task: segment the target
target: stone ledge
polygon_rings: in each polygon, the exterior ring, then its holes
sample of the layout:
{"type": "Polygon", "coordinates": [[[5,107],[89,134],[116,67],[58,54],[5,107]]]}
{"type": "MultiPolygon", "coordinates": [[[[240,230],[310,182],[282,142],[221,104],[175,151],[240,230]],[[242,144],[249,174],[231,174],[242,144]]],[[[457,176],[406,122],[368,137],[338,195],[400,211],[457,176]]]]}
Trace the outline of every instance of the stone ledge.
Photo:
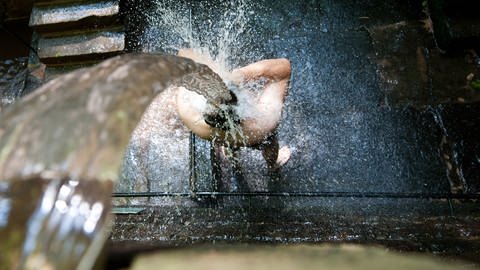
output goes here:
{"type": "Polygon", "coordinates": [[[107,1],[80,3],[76,2],[72,3],[62,3],[55,5],[34,5],[30,18],[30,26],[36,30],[37,32],[44,33],[60,31],[67,31],[73,29],[77,29],[94,28],[100,26],[108,26],[118,23],[119,7],[119,0],[115,0],[113,1],[107,1]]]}
{"type": "Polygon", "coordinates": [[[121,53],[125,48],[125,35],[123,31],[118,30],[116,31],[112,30],[110,31],[106,31],[91,33],[87,33],[69,36],[50,38],[40,38],[38,44],[38,54],[43,63],[50,64],[56,64],[65,63],[66,60],[72,61],[79,60],[83,61],[96,60],[100,58],[99,55],[109,55],[121,53]]]}

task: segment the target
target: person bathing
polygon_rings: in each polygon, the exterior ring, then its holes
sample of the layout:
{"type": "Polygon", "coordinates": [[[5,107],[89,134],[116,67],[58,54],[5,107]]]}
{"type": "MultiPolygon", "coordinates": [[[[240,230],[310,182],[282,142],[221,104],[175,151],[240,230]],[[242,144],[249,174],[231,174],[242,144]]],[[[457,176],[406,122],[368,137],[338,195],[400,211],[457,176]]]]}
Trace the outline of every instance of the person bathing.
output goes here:
{"type": "Polygon", "coordinates": [[[206,109],[206,100],[200,95],[182,87],[178,89],[176,101],[178,114],[186,126],[195,134],[201,138],[220,143],[234,149],[245,146],[260,149],[269,169],[276,170],[290,159],[291,151],[287,146],[279,147],[277,136],[277,130],[280,121],[283,106],[288,90],[291,73],[290,61],[284,58],[262,60],[234,70],[229,73],[222,70],[217,64],[207,57],[197,54],[192,49],[183,49],[179,51],[178,56],[189,58],[199,63],[206,65],[219,75],[233,88],[236,99],[236,104],[229,105],[233,111],[233,119],[218,119],[218,115],[210,115],[206,109]],[[260,91],[253,91],[254,86],[260,91]],[[232,130],[231,126],[237,126],[232,130]]]}

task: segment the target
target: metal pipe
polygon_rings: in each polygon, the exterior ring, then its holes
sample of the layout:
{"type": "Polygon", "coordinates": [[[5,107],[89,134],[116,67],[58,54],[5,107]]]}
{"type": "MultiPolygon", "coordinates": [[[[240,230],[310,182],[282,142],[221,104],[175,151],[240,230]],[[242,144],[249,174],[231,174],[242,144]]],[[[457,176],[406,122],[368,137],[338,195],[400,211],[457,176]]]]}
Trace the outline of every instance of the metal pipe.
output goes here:
{"type": "MultiPolygon", "coordinates": [[[[374,198],[397,199],[409,198],[412,199],[447,199],[470,200],[480,199],[480,194],[466,194],[432,193],[402,193],[380,192],[195,192],[196,197],[263,197],[261,196],[269,197],[306,197],[329,198],[374,198]]],[[[125,192],[120,193],[114,193],[112,197],[190,197],[192,193],[160,192],[137,192],[133,193],[125,192]]]]}

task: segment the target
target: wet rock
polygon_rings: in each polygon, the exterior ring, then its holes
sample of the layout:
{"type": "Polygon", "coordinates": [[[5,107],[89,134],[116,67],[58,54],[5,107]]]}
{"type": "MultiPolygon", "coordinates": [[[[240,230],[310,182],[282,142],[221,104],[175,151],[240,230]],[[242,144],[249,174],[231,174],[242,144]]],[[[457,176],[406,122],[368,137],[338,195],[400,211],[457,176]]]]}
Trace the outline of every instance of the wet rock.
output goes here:
{"type": "Polygon", "coordinates": [[[17,71],[16,67],[11,66],[8,70],[7,73],[8,75],[12,75],[17,73],[17,71]]]}
{"type": "Polygon", "coordinates": [[[478,10],[472,1],[465,0],[453,1],[449,0],[443,1],[435,1],[429,0],[427,7],[428,14],[431,18],[436,39],[440,48],[450,54],[460,53],[466,49],[480,49],[480,22],[478,19],[478,10]]]}
{"type": "Polygon", "coordinates": [[[37,1],[33,8],[30,18],[30,26],[39,34],[38,47],[38,54],[42,62],[48,65],[54,64],[59,65],[69,65],[76,64],[80,62],[94,62],[123,52],[125,48],[125,35],[120,17],[120,5],[118,0],[110,1],[90,1],[86,2],[72,1],[37,1]]]}
{"type": "Polygon", "coordinates": [[[6,59],[8,60],[5,60],[3,64],[7,66],[15,64],[14,63],[14,61],[10,59],[6,59]]]}
{"type": "Polygon", "coordinates": [[[425,53],[425,39],[427,38],[418,23],[411,23],[403,21],[392,24],[373,27],[369,31],[376,54],[377,69],[381,82],[389,103],[394,104],[410,103],[419,104],[425,104],[430,102],[430,95],[428,87],[429,80],[429,76],[425,53]]]}
{"type": "Polygon", "coordinates": [[[30,68],[30,74],[36,78],[40,80],[44,80],[45,78],[45,68],[46,68],[45,64],[41,63],[39,65],[34,67],[30,68]]]}
{"type": "MultiPolygon", "coordinates": [[[[218,195],[213,175],[200,173],[196,187],[207,196],[217,197],[215,207],[191,207],[191,198],[172,197],[170,205],[151,203],[144,213],[117,217],[111,246],[134,242],[141,246],[150,245],[171,246],[205,242],[320,243],[326,241],[347,241],[395,246],[402,250],[430,250],[431,245],[444,254],[463,255],[478,258],[478,243],[476,235],[469,239],[461,238],[459,230],[478,227],[477,203],[472,203],[471,212],[458,214],[465,200],[450,207],[450,189],[445,167],[439,158],[439,146],[442,134],[429,110],[413,108],[407,104],[414,101],[420,107],[433,101],[429,89],[431,48],[435,48],[432,38],[418,21],[422,8],[415,10],[404,1],[259,1],[244,1],[240,7],[225,1],[156,1],[157,9],[147,13],[148,25],[139,30],[142,49],[150,52],[176,50],[187,44],[209,49],[211,56],[224,56],[230,69],[266,58],[287,57],[292,61],[291,85],[278,135],[282,143],[292,148],[292,158],[282,169],[279,175],[268,175],[259,151],[247,149],[240,150],[238,166],[222,179],[230,185],[222,189],[226,194],[218,195]],[[376,198],[371,200],[362,198],[371,192],[393,197],[406,195],[421,196],[428,194],[447,195],[442,201],[376,198]],[[432,225],[455,224],[458,219],[466,221],[464,225],[440,231],[432,225]],[[375,70],[383,68],[381,75],[392,79],[390,85],[379,85],[375,70]],[[262,194],[239,194],[234,182],[248,184],[246,192],[266,192],[262,194]],[[337,193],[354,194],[359,197],[325,198],[337,193]],[[378,52],[381,57],[378,66],[369,56],[378,52]],[[370,23],[367,29],[382,32],[385,36],[376,36],[363,28],[370,23]],[[318,190],[321,194],[306,198],[300,197],[318,190]],[[358,220],[359,213],[364,213],[368,218],[358,220]],[[371,45],[373,35],[380,44],[371,45]],[[432,243],[431,238],[443,236],[432,243]],[[386,98],[390,103],[382,103],[386,98]]],[[[152,191],[153,201],[169,187],[157,185],[152,191]]],[[[211,150],[199,147],[205,158],[211,150]]],[[[451,73],[439,73],[438,76],[448,77],[451,73]]],[[[198,163],[209,164],[206,158],[198,163]]],[[[463,81],[471,71],[462,75],[463,81]]]]}
{"type": "Polygon", "coordinates": [[[393,24],[376,26],[369,29],[375,53],[374,59],[377,65],[377,70],[386,99],[386,105],[400,106],[406,104],[422,107],[446,103],[467,103],[476,102],[480,97],[468,87],[467,74],[478,74],[480,70],[472,61],[468,61],[470,52],[463,53],[459,55],[445,55],[437,46],[433,35],[421,23],[410,21],[401,21],[393,24]]]}
{"type": "Polygon", "coordinates": [[[25,67],[26,63],[28,59],[24,57],[19,58],[6,60],[0,63],[0,97],[2,100],[0,107],[5,107],[13,102],[19,97],[23,96],[23,92],[25,84],[26,76],[28,72],[25,67]]]}
{"type": "Polygon", "coordinates": [[[121,31],[105,31],[94,33],[89,33],[70,36],[65,36],[39,39],[38,46],[38,54],[42,62],[49,64],[63,64],[67,61],[82,60],[80,61],[94,60],[100,57],[104,58],[112,55],[121,53],[125,48],[125,33],[121,31]]]}
{"type": "Polygon", "coordinates": [[[196,269],[200,270],[247,269],[261,270],[268,269],[331,269],[335,270],[352,269],[364,270],[379,269],[448,269],[454,270],[460,268],[473,269],[475,268],[464,263],[447,263],[431,257],[407,254],[399,254],[376,247],[364,247],[351,245],[331,246],[278,246],[272,247],[250,246],[246,247],[242,246],[208,247],[187,248],[175,250],[171,250],[139,256],[135,261],[130,269],[134,270],[139,269],[145,270],[157,269],[160,264],[163,269],[196,269]]]}
{"type": "Polygon", "coordinates": [[[63,3],[61,2],[57,4],[51,3],[48,5],[35,5],[30,16],[30,26],[34,28],[37,31],[43,33],[65,31],[69,31],[73,29],[81,29],[88,28],[92,26],[107,26],[117,23],[119,12],[119,0],[114,1],[100,1],[83,3],[81,2],[63,3]]]}
{"type": "Polygon", "coordinates": [[[446,167],[446,171],[451,188],[451,193],[479,193],[480,191],[480,157],[480,147],[478,143],[478,135],[480,132],[480,119],[477,114],[480,109],[480,104],[476,103],[472,104],[465,104],[460,103],[456,104],[448,104],[437,109],[436,116],[438,122],[444,134],[440,143],[439,149],[446,167]]]}

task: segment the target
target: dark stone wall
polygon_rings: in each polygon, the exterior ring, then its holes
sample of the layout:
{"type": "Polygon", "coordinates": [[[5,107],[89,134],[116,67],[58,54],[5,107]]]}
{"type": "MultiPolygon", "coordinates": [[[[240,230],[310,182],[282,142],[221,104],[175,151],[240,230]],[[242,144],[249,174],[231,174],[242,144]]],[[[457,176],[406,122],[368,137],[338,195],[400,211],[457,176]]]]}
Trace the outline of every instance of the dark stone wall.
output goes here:
{"type": "Polygon", "coordinates": [[[216,59],[224,57],[229,69],[263,59],[275,57],[287,57],[292,63],[292,74],[289,93],[283,113],[283,118],[278,132],[281,145],[287,145],[294,151],[291,159],[275,177],[269,174],[258,150],[241,149],[238,169],[221,176],[223,182],[237,181],[237,184],[223,186],[243,186],[245,191],[294,192],[386,192],[401,193],[446,192],[450,190],[443,165],[438,155],[438,144],[440,140],[440,132],[431,113],[427,110],[413,108],[406,104],[388,104],[389,97],[379,83],[374,56],[376,52],[367,26],[404,20],[419,14],[420,5],[413,11],[408,10],[411,5],[394,2],[380,6],[373,1],[296,1],[240,1],[235,3],[219,1],[161,1],[150,7],[150,12],[146,13],[146,27],[139,38],[141,50],[148,51],[174,53],[182,47],[204,47],[216,59]]]}

